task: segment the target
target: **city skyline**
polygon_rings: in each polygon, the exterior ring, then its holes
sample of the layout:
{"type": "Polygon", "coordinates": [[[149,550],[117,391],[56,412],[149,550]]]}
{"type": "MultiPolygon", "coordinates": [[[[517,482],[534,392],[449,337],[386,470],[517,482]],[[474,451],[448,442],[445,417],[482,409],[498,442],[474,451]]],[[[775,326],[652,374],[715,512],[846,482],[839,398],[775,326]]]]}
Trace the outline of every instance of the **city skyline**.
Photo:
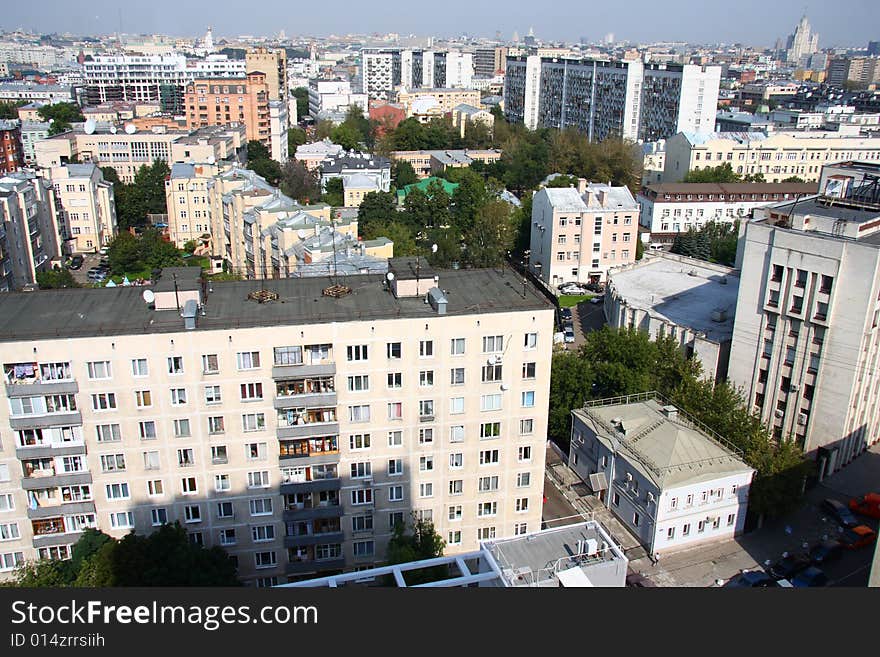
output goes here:
{"type": "Polygon", "coordinates": [[[609,32],[620,40],[638,42],[739,43],[772,48],[778,38],[786,39],[805,11],[814,30],[820,34],[820,48],[863,45],[879,37],[873,27],[880,23],[880,6],[872,0],[854,0],[846,6],[805,7],[798,0],[782,0],[771,5],[755,0],[742,0],[734,8],[699,7],[698,13],[693,0],[668,0],[661,14],[650,14],[651,21],[631,21],[634,12],[654,10],[655,5],[645,0],[636,0],[625,7],[606,7],[586,10],[571,0],[565,0],[537,11],[524,3],[512,5],[501,17],[491,6],[478,6],[458,0],[449,1],[442,16],[430,14],[430,20],[407,12],[408,4],[392,0],[380,14],[354,5],[341,12],[303,15],[293,12],[279,0],[266,0],[264,12],[243,15],[231,3],[226,6],[201,2],[181,4],[158,0],[147,5],[125,7],[124,11],[108,0],[95,0],[85,7],[49,0],[37,17],[29,6],[14,5],[7,8],[1,24],[4,30],[26,29],[41,33],[104,34],[165,34],[178,37],[198,37],[211,24],[217,37],[273,36],[283,29],[288,36],[317,36],[382,33],[424,36],[453,36],[465,34],[492,38],[498,30],[507,41],[515,31],[522,37],[533,27],[537,38],[553,41],[599,40],[609,32]],[[587,27],[577,27],[580,21],[572,19],[582,18],[587,27]],[[694,19],[682,21],[683,14],[694,19]],[[714,23],[709,30],[702,26],[714,23]]]}

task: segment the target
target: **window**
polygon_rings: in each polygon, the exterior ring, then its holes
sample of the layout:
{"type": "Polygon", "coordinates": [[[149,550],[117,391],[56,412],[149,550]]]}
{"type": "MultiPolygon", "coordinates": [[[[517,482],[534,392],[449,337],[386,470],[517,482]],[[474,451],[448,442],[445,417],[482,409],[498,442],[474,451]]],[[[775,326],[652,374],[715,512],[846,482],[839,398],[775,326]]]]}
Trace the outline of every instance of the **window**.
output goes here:
{"type": "Polygon", "coordinates": [[[353,392],[369,391],[369,375],[356,375],[348,377],[348,391],[353,392]]]}
{"type": "Polygon", "coordinates": [[[497,515],[497,502],[494,501],[490,502],[483,502],[478,504],[477,515],[479,517],[493,516],[497,515]]]}
{"type": "Polygon", "coordinates": [[[499,455],[500,453],[498,449],[494,449],[492,450],[484,450],[480,452],[479,457],[479,461],[480,465],[497,464],[499,461],[499,455]]]}
{"type": "MultiPolygon", "coordinates": [[[[182,494],[187,495],[197,494],[198,492],[197,479],[194,477],[185,477],[181,479],[181,490],[182,494]]],[[[178,450],[178,459],[180,459],[180,450],[178,450]]]]}
{"type": "Polygon", "coordinates": [[[368,359],[368,345],[351,345],[347,347],[347,359],[349,362],[356,361],[364,361],[368,359]]]}
{"type": "Polygon", "coordinates": [[[499,477],[496,475],[492,476],[479,477],[478,481],[478,492],[482,492],[497,491],[499,486],[499,477]]]}
{"type": "Polygon", "coordinates": [[[151,509],[151,522],[152,526],[159,526],[165,524],[167,524],[168,520],[167,511],[165,508],[158,508],[154,509],[151,509]]]}
{"type": "Polygon", "coordinates": [[[221,546],[228,546],[236,544],[236,533],[234,528],[229,528],[220,530],[219,535],[219,542],[221,546]]]}
{"type": "Polygon", "coordinates": [[[279,366],[298,365],[303,364],[303,352],[301,347],[297,346],[289,346],[285,347],[278,347],[274,348],[274,364],[279,366]]]}
{"type": "Polygon", "coordinates": [[[419,464],[419,469],[421,472],[432,471],[434,466],[433,456],[421,456],[419,464]]]}
{"type": "Polygon", "coordinates": [[[675,527],[669,527],[667,530],[667,540],[673,540],[675,536],[675,527]]]}
{"type": "Polygon", "coordinates": [[[369,488],[364,489],[351,490],[351,504],[355,506],[362,505],[372,504],[373,500],[373,490],[369,488]]]}
{"type": "Polygon", "coordinates": [[[451,374],[450,385],[463,385],[465,382],[465,368],[451,368],[451,374]]]}
{"type": "Polygon", "coordinates": [[[517,474],[516,487],[521,488],[530,487],[530,472],[521,472],[517,474]]]}
{"type": "Polygon", "coordinates": [[[388,460],[388,465],[387,474],[390,476],[398,476],[403,474],[403,460],[399,458],[397,459],[392,459],[388,460]]]}
{"type": "Polygon", "coordinates": [[[634,512],[632,520],[632,523],[634,527],[638,527],[640,524],[640,517],[639,513],[635,512],[634,512]]]}
{"type": "Polygon", "coordinates": [[[433,444],[433,428],[420,428],[419,431],[419,444],[433,444]]]}
{"type": "Polygon", "coordinates": [[[503,352],[503,336],[498,336],[486,336],[482,338],[483,349],[483,353],[503,352]]]}
{"type": "Polygon", "coordinates": [[[225,425],[223,416],[212,416],[208,418],[208,424],[209,434],[220,434],[224,433],[225,429],[225,425]]]}
{"type": "Polygon", "coordinates": [[[214,476],[215,486],[215,492],[225,492],[231,490],[231,485],[230,476],[227,474],[218,474],[214,476]]]}
{"type": "Polygon", "coordinates": [[[151,480],[147,482],[148,494],[150,496],[160,496],[164,494],[164,488],[162,480],[151,480]]]}
{"type": "Polygon", "coordinates": [[[217,404],[221,402],[222,398],[221,393],[221,389],[219,385],[210,385],[205,387],[205,404],[217,404]]]}
{"type": "Polygon", "coordinates": [[[262,383],[246,383],[240,385],[240,397],[242,401],[261,400],[263,397],[262,383]]]}
{"type": "Polygon", "coordinates": [[[258,569],[271,568],[275,566],[277,562],[275,551],[268,551],[264,552],[255,552],[255,567],[258,569]]]}
{"type": "Polygon", "coordinates": [[[481,424],[480,439],[492,439],[500,437],[501,429],[500,431],[501,422],[490,422],[481,424]]]}
{"type": "Polygon", "coordinates": [[[181,405],[186,404],[186,390],[183,388],[174,388],[170,390],[171,394],[171,401],[172,405],[181,405]]]}
{"type": "Polygon", "coordinates": [[[152,400],[151,393],[148,389],[143,391],[135,391],[136,401],[136,406],[141,408],[146,407],[152,406],[152,400]]]}
{"type": "Polygon", "coordinates": [[[370,540],[365,541],[354,541],[352,545],[353,547],[353,554],[355,558],[360,558],[372,556],[374,553],[374,541],[370,540]]]}
{"type": "Polygon", "coordinates": [[[97,438],[97,442],[119,442],[121,439],[121,432],[119,424],[105,424],[103,425],[97,425],[96,430],[97,438]]]}
{"type": "Polygon", "coordinates": [[[387,387],[393,389],[402,387],[402,373],[396,372],[389,372],[387,375],[387,387]]]}
{"type": "Polygon", "coordinates": [[[101,468],[103,472],[124,471],[126,467],[125,462],[125,454],[110,454],[108,455],[101,455],[100,458],[101,468]]]}
{"type": "Polygon", "coordinates": [[[14,510],[15,506],[14,503],[14,499],[11,493],[0,494],[0,512],[5,512],[14,510]]]}
{"type": "Polygon", "coordinates": [[[718,529],[720,526],[720,517],[716,517],[713,521],[713,526],[712,524],[713,529],[718,529]]]}
{"type": "Polygon", "coordinates": [[[183,358],[180,356],[167,357],[168,369],[168,373],[174,375],[183,373],[183,358]]]}
{"type": "Polygon", "coordinates": [[[447,545],[460,545],[462,541],[462,534],[460,530],[453,530],[448,532],[448,536],[447,545]]]}
{"type": "Polygon", "coordinates": [[[452,338],[451,341],[451,355],[463,355],[465,352],[465,338],[452,338]]]}
{"type": "Polygon", "coordinates": [[[389,487],[388,492],[388,498],[389,502],[403,501],[403,486],[398,485],[389,487]]]}
{"type": "Polygon", "coordinates": [[[219,363],[217,354],[207,354],[202,356],[203,374],[214,374],[219,372],[219,363]]]}
{"type": "Polygon", "coordinates": [[[110,514],[110,521],[111,527],[115,529],[130,528],[134,527],[133,512],[116,512],[110,514]]]}
{"type": "Polygon", "coordinates": [[[495,526],[490,526],[492,527],[480,528],[478,530],[478,540],[487,540],[495,538],[496,530],[495,526]]]}
{"type": "Polygon", "coordinates": [[[502,395],[499,393],[493,394],[481,395],[480,399],[481,403],[480,407],[482,411],[489,411],[500,410],[502,406],[502,395]]]}
{"type": "Polygon", "coordinates": [[[450,405],[449,414],[460,414],[464,413],[464,405],[465,401],[464,397],[456,397],[450,399],[450,405]]]}
{"type": "Polygon", "coordinates": [[[515,502],[515,511],[519,513],[527,512],[529,508],[529,502],[528,498],[517,498],[515,502]]]}
{"type": "Polygon", "coordinates": [[[421,418],[432,417],[434,416],[434,409],[433,400],[419,400],[419,414],[421,418]]]}
{"type": "Polygon", "coordinates": [[[523,363],[522,372],[522,379],[536,379],[536,362],[527,362],[523,363]]]}
{"type": "Polygon", "coordinates": [[[430,387],[434,385],[434,374],[433,370],[425,370],[419,372],[419,383],[420,387],[430,387]]]}
{"type": "Polygon", "coordinates": [[[402,447],[402,431],[389,431],[388,434],[388,447],[402,447]]]}
{"type": "Polygon", "coordinates": [[[619,493],[615,492],[614,491],[612,498],[612,504],[615,506],[619,506],[620,498],[619,493]]]}
{"type": "Polygon", "coordinates": [[[390,359],[399,359],[402,357],[401,342],[394,342],[386,344],[387,358],[390,359]]]}
{"type": "Polygon", "coordinates": [[[373,531],[373,518],[372,514],[364,514],[360,515],[352,516],[352,531],[356,532],[373,531]]]}
{"type": "Polygon", "coordinates": [[[502,380],[502,365],[498,364],[492,365],[484,365],[482,368],[482,382],[497,382],[502,380]]]}
{"type": "Polygon", "coordinates": [[[358,405],[356,406],[349,406],[349,422],[370,422],[370,405],[358,405]]]}
{"type": "Polygon", "coordinates": [[[144,461],[144,470],[157,470],[160,468],[159,455],[159,451],[148,451],[143,453],[144,461]]]}
{"type": "Polygon", "coordinates": [[[93,411],[101,411],[115,409],[117,406],[115,393],[99,393],[91,395],[93,411]]]}
{"type": "Polygon", "coordinates": [[[396,526],[405,524],[404,516],[404,512],[399,511],[389,513],[389,528],[393,530],[396,526]]]}
{"type": "Polygon", "coordinates": [[[217,504],[217,519],[226,519],[234,517],[234,507],[232,502],[221,502],[217,504]]]}
{"type": "Polygon", "coordinates": [[[524,336],[524,349],[535,349],[537,345],[537,333],[526,333],[524,336]]]}
{"type": "Polygon", "coordinates": [[[129,499],[130,497],[128,483],[122,482],[124,483],[106,484],[105,488],[108,501],[112,500],[129,499]]]}
{"type": "Polygon", "coordinates": [[[173,428],[175,437],[190,437],[191,435],[190,423],[189,419],[175,419],[173,422],[173,428]]]}
{"type": "Polygon", "coordinates": [[[684,537],[689,535],[690,533],[690,523],[687,523],[682,526],[682,536],[684,537]]]}
{"type": "Polygon", "coordinates": [[[428,498],[433,497],[433,483],[429,482],[424,483],[419,483],[419,498],[428,498]]]}
{"type": "Polygon", "coordinates": [[[275,539],[275,529],[274,525],[259,525],[251,527],[252,539],[255,544],[256,543],[268,542],[275,539]]]}
{"type": "Polygon", "coordinates": [[[265,417],[263,413],[256,413],[254,414],[246,414],[242,415],[242,427],[245,432],[262,430],[265,429],[265,417]]]}
{"type": "Polygon", "coordinates": [[[267,443],[263,442],[255,443],[249,443],[245,445],[245,456],[247,460],[266,460],[267,456],[267,443]]]}
{"type": "Polygon", "coordinates": [[[465,429],[463,425],[454,425],[450,427],[450,432],[449,443],[456,443],[463,442],[465,438],[465,429]]]}
{"type": "Polygon", "coordinates": [[[419,356],[423,358],[433,357],[433,340],[421,340],[419,344],[419,356]]]}
{"type": "Polygon", "coordinates": [[[249,508],[251,516],[271,515],[273,511],[272,500],[271,498],[260,498],[249,500],[249,508]]]}
{"type": "Polygon", "coordinates": [[[247,483],[248,488],[268,488],[270,484],[269,474],[268,471],[256,471],[252,472],[248,472],[247,483]]]}
{"type": "Polygon", "coordinates": [[[351,479],[361,479],[370,478],[372,475],[371,466],[371,462],[356,462],[351,464],[350,465],[351,479]]]}
{"type": "Polygon", "coordinates": [[[450,453],[449,456],[449,469],[459,469],[463,467],[463,453],[450,453]]]}
{"type": "Polygon", "coordinates": [[[531,460],[531,446],[520,446],[518,449],[518,462],[527,462],[531,460]]]}
{"type": "Polygon", "coordinates": [[[95,362],[87,362],[88,378],[92,380],[99,379],[110,379],[112,376],[111,369],[111,365],[109,361],[95,361],[95,362]]]}
{"type": "Polygon", "coordinates": [[[535,391],[523,391],[521,394],[521,405],[524,407],[534,407],[535,403],[535,391]]]}
{"type": "Polygon", "coordinates": [[[251,352],[237,352],[237,366],[239,370],[259,369],[260,365],[260,353],[256,350],[251,352]]]}
{"type": "Polygon", "coordinates": [[[515,536],[527,534],[527,523],[516,523],[514,526],[514,534],[515,536]]]}
{"type": "Polygon", "coordinates": [[[349,436],[350,448],[352,450],[362,450],[369,449],[371,445],[371,436],[368,432],[364,434],[353,434],[349,436]]]}

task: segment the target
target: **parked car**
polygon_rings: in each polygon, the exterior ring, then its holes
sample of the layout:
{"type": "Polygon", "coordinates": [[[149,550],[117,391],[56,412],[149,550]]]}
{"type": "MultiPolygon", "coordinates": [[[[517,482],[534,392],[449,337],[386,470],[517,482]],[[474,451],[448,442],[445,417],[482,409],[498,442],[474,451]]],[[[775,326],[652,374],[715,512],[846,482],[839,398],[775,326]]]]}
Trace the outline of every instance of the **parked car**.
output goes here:
{"type": "Polygon", "coordinates": [[[860,498],[854,498],[849,501],[849,508],[856,513],[874,518],[880,519],[880,493],[868,493],[860,498]]]}
{"type": "Polygon", "coordinates": [[[820,569],[814,566],[810,566],[799,573],[791,580],[791,584],[795,587],[819,587],[826,586],[829,580],[826,574],[820,569]]]}
{"type": "Polygon", "coordinates": [[[778,580],[783,579],[790,580],[799,573],[812,565],[811,558],[805,554],[795,554],[787,556],[773,564],[769,569],[769,574],[778,580]]]}
{"type": "Polygon", "coordinates": [[[822,510],[833,516],[839,523],[845,527],[853,527],[859,524],[854,514],[850,511],[848,507],[841,502],[827,497],[821,504],[822,510]]]}
{"type": "Polygon", "coordinates": [[[600,293],[604,292],[605,286],[600,283],[589,283],[584,287],[589,291],[593,292],[600,293]]]}
{"type": "Polygon", "coordinates": [[[572,326],[567,326],[564,330],[564,339],[565,343],[575,343],[575,334],[572,326]]]}
{"type": "Polygon", "coordinates": [[[104,247],[99,250],[99,254],[102,256],[107,256],[109,253],[109,247],[104,247]]]}
{"type": "Polygon", "coordinates": [[[835,561],[841,557],[843,552],[843,547],[839,541],[833,540],[827,540],[819,543],[810,550],[810,556],[811,560],[814,565],[819,565],[835,561]]]}
{"type": "Polygon", "coordinates": [[[70,265],[69,263],[69,268],[73,270],[79,270],[82,266],[84,262],[83,256],[79,255],[74,255],[71,260],[70,265]]]}
{"type": "Polygon", "coordinates": [[[776,582],[769,574],[762,570],[754,570],[750,571],[744,571],[730,579],[724,586],[731,588],[763,588],[776,586],[776,582]]]}
{"type": "Polygon", "coordinates": [[[842,534],[839,540],[845,549],[857,549],[871,545],[876,541],[877,533],[866,525],[859,525],[848,529],[842,534]]]}
{"type": "Polygon", "coordinates": [[[562,284],[558,288],[559,292],[566,295],[584,295],[587,293],[587,289],[583,286],[577,283],[572,282],[562,284]]]}
{"type": "Polygon", "coordinates": [[[560,312],[560,316],[563,323],[571,322],[573,317],[571,308],[562,308],[560,312]]]}
{"type": "Polygon", "coordinates": [[[596,296],[590,299],[589,302],[594,305],[603,303],[604,299],[604,295],[599,295],[601,296],[596,296]]]}
{"type": "Polygon", "coordinates": [[[651,243],[648,247],[650,251],[659,252],[657,251],[662,251],[665,249],[664,248],[663,244],[659,243],[651,243]]]}

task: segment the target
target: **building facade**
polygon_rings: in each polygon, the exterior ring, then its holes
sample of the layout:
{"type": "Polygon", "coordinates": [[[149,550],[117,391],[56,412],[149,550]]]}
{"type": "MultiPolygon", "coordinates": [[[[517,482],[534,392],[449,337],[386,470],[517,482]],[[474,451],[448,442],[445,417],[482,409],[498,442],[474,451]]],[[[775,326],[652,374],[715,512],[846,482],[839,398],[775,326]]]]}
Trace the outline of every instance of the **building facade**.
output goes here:
{"type": "Polygon", "coordinates": [[[2,298],[5,385],[0,421],[9,427],[0,449],[0,496],[6,533],[0,565],[5,574],[25,558],[66,558],[84,527],[96,527],[116,537],[180,520],[197,544],[223,546],[237,562],[239,577],[248,584],[266,585],[382,563],[392,528],[415,514],[433,521],[450,555],[475,550],[481,540],[531,533],[540,528],[553,309],[539,292],[527,286],[525,296],[504,283],[517,275],[486,270],[430,272],[430,278],[415,278],[407,263],[398,263],[396,291],[387,289],[385,276],[348,276],[349,295],[338,299],[321,293],[332,282],[325,278],[274,281],[273,288],[279,299],[314,298],[309,304],[249,301],[253,285],[246,281],[200,285],[184,268],[164,271],[154,288],[155,302],[147,307],[139,289],[41,291],[2,298]],[[436,305],[422,302],[428,292],[436,305]]]}
{"type": "Polygon", "coordinates": [[[635,262],[640,209],[627,187],[613,187],[607,184],[592,183],[580,178],[578,188],[542,188],[533,196],[529,270],[547,285],[554,288],[562,283],[572,281],[585,283],[605,281],[609,268],[635,262]]]}
{"type": "Polygon", "coordinates": [[[601,141],[609,137],[625,138],[635,141],[655,141],[685,130],[702,134],[713,130],[720,82],[721,67],[671,64],[644,64],[639,61],[610,61],[543,58],[533,55],[525,57],[508,57],[504,91],[505,114],[511,122],[522,122],[530,129],[549,127],[561,129],[574,128],[588,136],[591,141],[601,141]]]}
{"type": "Polygon", "coordinates": [[[654,557],[697,545],[731,539],[742,532],[745,524],[749,490],[754,470],[742,461],[742,454],[726,440],[695,421],[654,393],[594,401],[572,412],[573,422],[569,464],[614,514],[654,557]]]}
{"type": "Polygon", "coordinates": [[[96,252],[104,246],[108,245],[117,234],[117,220],[113,184],[105,181],[100,168],[89,162],[88,164],[72,164],[51,168],[49,175],[55,193],[56,205],[62,217],[59,223],[65,253],[85,253],[96,252]]]}
{"type": "Polygon", "coordinates": [[[21,142],[21,129],[18,121],[10,120],[0,120],[0,175],[10,173],[17,171],[24,165],[23,150],[21,142]]]}

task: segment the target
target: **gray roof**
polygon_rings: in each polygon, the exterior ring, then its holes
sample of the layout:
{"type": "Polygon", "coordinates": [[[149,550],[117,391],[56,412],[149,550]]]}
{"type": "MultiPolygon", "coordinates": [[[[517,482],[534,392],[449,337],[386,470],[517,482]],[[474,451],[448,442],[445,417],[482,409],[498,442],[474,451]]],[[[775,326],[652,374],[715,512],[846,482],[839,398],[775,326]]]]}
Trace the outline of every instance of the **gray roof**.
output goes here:
{"type": "Polygon", "coordinates": [[[661,490],[706,481],[733,474],[754,471],[740,457],[681,413],[674,419],[667,417],[662,410],[666,402],[655,397],[639,401],[603,405],[603,399],[573,412],[575,416],[597,429],[598,439],[611,450],[613,437],[620,441],[617,455],[622,456],[661,490]],[[613,429],[612,421],[621,421],[625,434],[613,429]]]}
{"type": "MultiPolygon", "coordinates": [[[[398,299],[383,288],[384,275],[356,275],[345,279],[352,293],[339,299],[323,296],[323,290],[334,283],[326,277],[276,280],[214,282],[205,305],[205,316],[198,317],[196,330],[227,330],[246,327],[298,325],[348,321],[408,318],[437,318],[436,313],[419,297],[398,299]],[[265,288],[279,294],[279,301],[261,304],[248,300],[247,294],[265,288]]],[[[174,311],[155,311],[147,307],[142,298],[143,288],[121,286],[114,288],[89,288],[11,292],[0,295],[0,342],[45,339],[177,332],[183,330],[182,318],[174,311]]],[[[500,269],[446,270],[438,272],[441,286],[449,300],[447,315],[549,310],[553,306],[533,285],[527,284],[523,295],[522,277],[509,268],[500,269]]]]}

